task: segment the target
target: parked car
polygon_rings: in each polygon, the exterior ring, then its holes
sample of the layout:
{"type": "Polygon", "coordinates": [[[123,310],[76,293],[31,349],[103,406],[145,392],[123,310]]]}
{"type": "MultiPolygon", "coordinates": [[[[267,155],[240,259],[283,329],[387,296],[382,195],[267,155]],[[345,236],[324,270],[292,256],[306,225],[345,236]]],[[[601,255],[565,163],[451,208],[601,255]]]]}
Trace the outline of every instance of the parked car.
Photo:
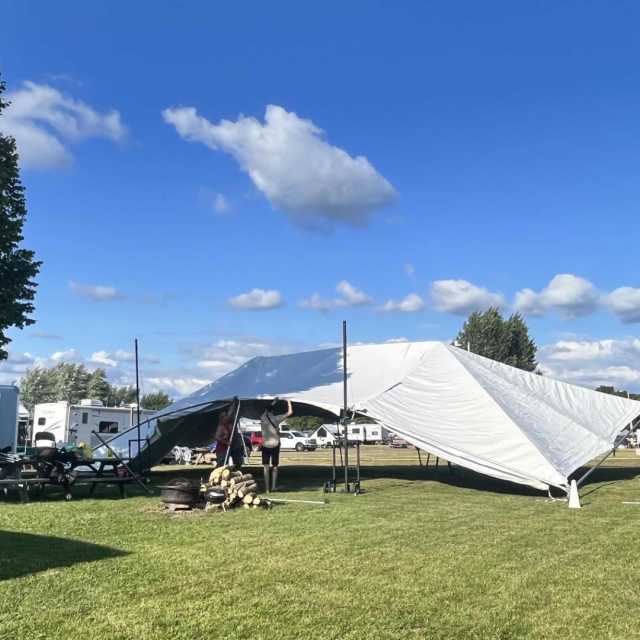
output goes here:
{"type": "Polygon", "coordinates": [[[251,432],[250,437],[250,445],[252,449],[257,450],[261,450],[263,445],[263,437],[262,433],[258,431],[259,432],[251,432]]]}
{"type": "Polygon", "coordinates": [[[408,446],[408,442],[398,436],[393,435],[391,438],[388,446],[392,448],[407,448],[408,446]]]}
{"type": "Polygon", "coordinates": [[[298,452],[306,451],[314,451],[317,447],[317,443],[315,439],[306,437],[305,435],[298,431],[286,431],[280,432],[281,442],[281,450],[294,450],[298,452]]]}

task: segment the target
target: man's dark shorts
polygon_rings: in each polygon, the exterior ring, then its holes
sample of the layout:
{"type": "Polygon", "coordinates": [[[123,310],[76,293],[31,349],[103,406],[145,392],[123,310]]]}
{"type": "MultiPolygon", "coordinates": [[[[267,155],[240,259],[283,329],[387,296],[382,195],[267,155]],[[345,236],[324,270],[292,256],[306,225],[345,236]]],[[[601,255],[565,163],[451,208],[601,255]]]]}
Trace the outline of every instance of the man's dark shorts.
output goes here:
{"type": "Polygon", "coordinates": [[[262,464],[267,465],[271,464],[271,466],[275,467],[279,466],[280,445],[274,447],[262,447],[262,464]]]}

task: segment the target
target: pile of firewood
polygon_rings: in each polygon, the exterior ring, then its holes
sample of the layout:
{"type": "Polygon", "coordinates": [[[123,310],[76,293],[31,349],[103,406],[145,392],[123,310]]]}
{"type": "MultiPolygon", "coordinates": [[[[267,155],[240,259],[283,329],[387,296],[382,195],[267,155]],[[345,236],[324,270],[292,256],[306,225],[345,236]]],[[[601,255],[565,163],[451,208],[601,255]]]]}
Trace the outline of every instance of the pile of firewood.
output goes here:
{"type": "Polygon", "coordinates": [[[206,497],[208,492],[224,493],[224,501],[218,502],[210,501],[206,502],[205,510],[219,509],[226,510],[236,507],[253,508],[270,507],[270,501],[258,495],[257,484],[252,474],[234,470],[228,466],[224,466],[214,469],[210,474],[208,483],[202,484],[201,491],[206,497]]]}

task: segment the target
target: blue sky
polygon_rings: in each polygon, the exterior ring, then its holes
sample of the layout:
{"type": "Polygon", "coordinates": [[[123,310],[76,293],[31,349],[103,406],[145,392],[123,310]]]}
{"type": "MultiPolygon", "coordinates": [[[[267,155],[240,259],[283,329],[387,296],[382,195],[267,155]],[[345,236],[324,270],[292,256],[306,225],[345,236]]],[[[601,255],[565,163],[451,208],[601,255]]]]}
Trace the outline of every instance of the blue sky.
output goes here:
{"type": "Polygon", "coordinates": [[[0,129],[17,137],[29,207],[26,241],[42,261],[34,326],[12,333],[11,359],[0,366],[0,381],[15,380],[27,367],[69,359],[107,368],[113,381],[131,381],[130,353],[135,335],[141,340],[146,388],[164,388],[179,396],[251,357],[337,342],[342,318],[349,320],[351,340],[452,339],[469,311],[495,303],[525,312],[547,372],[585,384],[609,383],[631,389],[640,389],[640,280],[635,248],[639,224],[640,44],[636,35],[640,9],[635,3],[391,3],[387,2],[263,3],[8,3],[0,23],[0,68],[14,102],[0,122],[0,129]]]}

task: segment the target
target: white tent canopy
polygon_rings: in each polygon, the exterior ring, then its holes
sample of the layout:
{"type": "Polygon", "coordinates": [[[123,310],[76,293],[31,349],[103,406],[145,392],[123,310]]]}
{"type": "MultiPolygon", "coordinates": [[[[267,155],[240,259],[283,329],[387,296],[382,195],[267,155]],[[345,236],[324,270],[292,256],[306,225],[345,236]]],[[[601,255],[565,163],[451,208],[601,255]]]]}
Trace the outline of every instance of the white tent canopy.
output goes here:
{"type": "MultiPolygon", "coordinates": [[[[640,402],[609,395],[510,367],[440,342],[408,342],[350,346],[348,350],[348,405],[351,410],[365,413],[416,446],[462,466],[487,475],[543,489],[553,486],[567,489],[571,473],[594,457],[611,450],[618,435],[640,412],[640,402]]],[[[256,358],[172,406],[150,424],[150,429],[158,433],[158,424],[192,414],[214,403],[237,397],[242,401],[279,396],[339,414],[343,402],[342,349],[325,349],[288,355],[256,358]]]]}

